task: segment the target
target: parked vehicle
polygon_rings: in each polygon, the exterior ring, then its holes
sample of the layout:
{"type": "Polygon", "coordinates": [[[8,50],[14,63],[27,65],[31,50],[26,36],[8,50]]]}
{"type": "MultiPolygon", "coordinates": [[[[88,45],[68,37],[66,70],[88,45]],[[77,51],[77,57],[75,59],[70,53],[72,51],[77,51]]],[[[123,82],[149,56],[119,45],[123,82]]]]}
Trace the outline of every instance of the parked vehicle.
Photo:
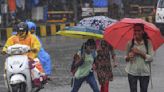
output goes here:
{"type": "Polygon", "coordinates": [[[158,0],[156,11],[155,20],[156,25],[160,28],[162,34],[164,34],[164,0],[158,0]]]}

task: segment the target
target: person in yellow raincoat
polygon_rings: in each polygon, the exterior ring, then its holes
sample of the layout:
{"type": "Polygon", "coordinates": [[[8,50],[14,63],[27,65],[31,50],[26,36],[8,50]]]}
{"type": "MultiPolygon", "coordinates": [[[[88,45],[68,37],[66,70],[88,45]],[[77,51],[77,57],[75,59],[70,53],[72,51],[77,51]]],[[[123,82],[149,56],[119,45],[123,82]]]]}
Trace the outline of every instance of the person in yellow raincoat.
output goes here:
{"type": "Polygon", "coordinates": [[[35,62],[35,66],[39,71],[40,73],[44,73],[42,66],[38,60],[36,64],[35,59],[36,57],[37,59],[37,55],[40,50],[41,46],[40,42],[39,41],[36,37],[37,36],[32,35],[28,30],[28,25],[26,23],[22,22],[20,22],[17,26],[17,34],[10,37],[5,44],[4,48],[3,46],[2,54],[5,54],[8,47],[13,45],[16,44],[26,45],[30,47],[31,51],[27,53],[28,58],[29,56],[29,61],[33,63],[34,62],[35,62]]]}
{"type": "Polygon", "coordinates": [[[29,46],[31,49],[32,50],[28,53],[27,54],[29,58],[33,59],[37,57],[37,54],[40,49],[41,45],[37,38],[29,32],[28,33],[28,27],[27,28],[27,29],[23,29],[23,26],[26,26],[28,25],[24,24],[24,22],[22,22],[18,24],[18,26],[19,27],[19,26],[22,26],[22,29],[21,31],[21,27],[20,28],[20,29],[18,28],[16,29],[18,30],[17,34],[10,37],[7,41],[5,45],[6,46],[4,46],[2,51],[5,52],[6,52],[6,51],[8,47],[13,45],[16,44],[20,44],[29,46]],[[25,30],[27,31],[23,31],[23,30],[25,30]]]}

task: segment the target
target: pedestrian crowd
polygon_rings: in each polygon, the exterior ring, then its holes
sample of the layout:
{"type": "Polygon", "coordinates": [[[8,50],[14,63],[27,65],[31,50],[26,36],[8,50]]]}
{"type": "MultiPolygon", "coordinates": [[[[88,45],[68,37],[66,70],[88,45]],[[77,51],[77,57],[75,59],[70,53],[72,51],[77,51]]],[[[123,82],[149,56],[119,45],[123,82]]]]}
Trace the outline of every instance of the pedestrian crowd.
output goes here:
{"type": "MultiPolygon", "coordinates": [[[[112,80],[113,82],[114,76],[112,71],[112,67],[113,68],[117,67],[117,64],[115,51],[114,47],[105,40],[101,39],[97,40],[93,39],[88,39],[87,41],[83,43],[80,49],[75,53],[73,57],[73,61],[71,66],[72,80],[72,88],[71,92],[78,92],[83,82],[85,81],[89,84],[93,91],[94,92],[109,92],[109,84],[112,80]],[[95,74],[96,73],[98,81],[97,85],[95,74]],[[98,84],[100,85],[100,89],[99,90],[98,84]]],[[[153,46],[149,38],[147,33],[145,32],[144,25],[139,23],[136,23],[133,27],[134,32],[132,40],[128,41],[128,43],[126,46],[126,51],[125,49],[126,55],[125,60],[127,65],[125,69],[127,73],[130,90],[130,92],[137,92],[137,81],[141,82],[140,83],[140,92],[149,92],[147,91],[149,83],[149,82],[151,75],[151,63],[153,60],[153,55],[154,53],[153,46]]],[[[27,22],[22,22],[17,25],[17,33],[9,38],[4,46],[2,52],[0,53],[4,54],[6,53],[6,49],[10,46],[16,44],[23,44],[27,45],[31,47],[33,51],[30,52],[26,55],[28,55],[31,62],[35,62],[32,60],[38,57],[39,59],[38,63],[36,66],[41,73],[46,73],[44,74],[48,77],[50,76],[52,72],[51,67],[51,60],[49,55],[45,50],[41,44],[41,42],[37,36],[35,34],[36,26],[32,22],[26,21],[27,22]]],[[[2,46],[1,43],[0,46],[2,46]]]]}

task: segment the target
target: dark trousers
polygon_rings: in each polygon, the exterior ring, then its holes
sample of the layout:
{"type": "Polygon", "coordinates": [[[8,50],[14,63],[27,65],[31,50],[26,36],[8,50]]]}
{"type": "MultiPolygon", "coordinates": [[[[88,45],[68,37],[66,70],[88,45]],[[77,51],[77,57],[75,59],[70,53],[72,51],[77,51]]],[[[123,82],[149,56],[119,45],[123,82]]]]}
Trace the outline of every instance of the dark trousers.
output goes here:
{"type": "Polygon", "coordinates": [[[91,73],[87,76],[83,78],[77,79],[75,78],[72,90],[71,92],[78,92],[79,89],[84,81],[88,81],[87,82],[90,86],[92,88],[93,92],[99,92],[98,86],[95,78],[93,72],[89,72],[91,73]]]}
{"type": "Polygon", "coordinates": [[[128,74],[128,79],[130,88],[130,92],[137,92],[137,83],[138,79],[140,83],[140,92],[147,92],[149,81],[150,77],[148,76],[135,76],[128,74]]]}

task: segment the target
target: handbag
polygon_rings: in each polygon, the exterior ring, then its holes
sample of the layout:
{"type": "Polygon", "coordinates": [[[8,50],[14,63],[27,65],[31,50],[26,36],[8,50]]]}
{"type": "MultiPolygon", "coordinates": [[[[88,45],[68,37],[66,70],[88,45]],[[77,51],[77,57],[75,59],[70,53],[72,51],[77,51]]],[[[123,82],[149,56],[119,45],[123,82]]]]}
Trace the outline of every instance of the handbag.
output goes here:
{"type": "Polygon", "coordinates": [[[77,53],[73,56],[73,61],[71,65],[71,73],[74,75],[79,66],[83,65],[84,61],[84,58],[83,60],[77,53]]]}

